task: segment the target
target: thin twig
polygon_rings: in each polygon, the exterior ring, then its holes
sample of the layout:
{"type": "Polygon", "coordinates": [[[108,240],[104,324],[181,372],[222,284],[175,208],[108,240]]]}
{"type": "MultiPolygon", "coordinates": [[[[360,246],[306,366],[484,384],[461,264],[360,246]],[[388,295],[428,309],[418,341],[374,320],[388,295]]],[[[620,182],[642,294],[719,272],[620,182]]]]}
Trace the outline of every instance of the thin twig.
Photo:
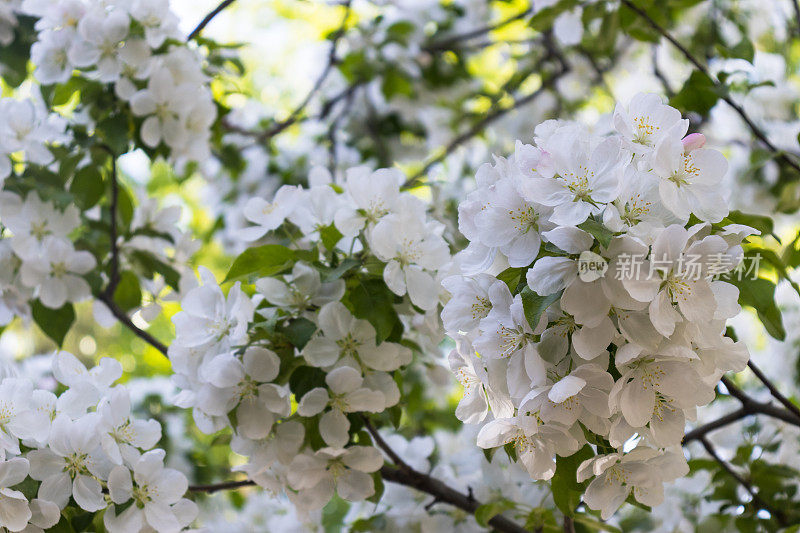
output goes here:
{"type": "Polygon", "coordinates": [[[337,48],[342,36],[346,33],[347,21],[350,15],[351,4],[350,0],[348,0],[342,5],[346,8],[340,25],[336,31],[330,35],[330,39],[331,43],[326,64],[323,70],[316,80],[314,84],[303,100],[297,105],[287,118],[277,123],[271,128],[259,135],[259,141],[264,142],[296,123],[307,106],[320,89],[339,60],[337,56],[337,48]]]}
{"type": "Polygon", "coordinates": [[[226,8],[233,4],[235,0],[224,0],[219,5],[206,15],[203,19],[187,37],[187,41],[190,41],[196,38],[213,19],[226,8]]]}
{"type": "Polygon", "coordinates": [[[120,281],[119,264],[118,232],[117,219],[119,188],[115,154],[111,148],[105,145],[99,146],[108,153],[111,159],[111,195],[109,204],[110,216],[109,232],[111,257],[110,262],[109,282],[96,298],[104,303],[111,313],[124,325],[136,335],[167,356],[167,347],[150,334],[136,326],[125,312],[114,300],[114,294],[120,281]]]}
{"type": "Polygon", "coordinates": [[[660,82],[664,91],[665,95],[670,98],[676,93],[672,88],[669,81],[664,73],[660,68],[657,55],[657,47],[653,46],[652,48],[651,55],[653,69],[653,73],[660,82]]]}
{"type": "Polygon", "coordinates": [[[241,481],[232,481],[213,484],[194,485],[190,485],[187,490],[190,492],[195,492],[212,493],[224,490],[230,490],[257,485],[253,480],[243,480],[241,481]]]}
{"type": "Polygon", "coordinates": [[[797,0],[793,0],[792,3],[794,9],[795,15],[795,30],[800,36],[800,4],[797,0]]]}
{"type": "Polygon", "coordinates": [[[529,8],[515,15],[493,24],[482,27],[435,41],[423,48],[429,52],[434,52],[452,48],[455,44],[478,37],[495,30],[502,28],[511,23],[521,19],[532,13],[532,8],[529,8]]]}
{"type": "Polygon", "coordinates": [[[110,215],[109,231],[110,241],[110,251],[111,255],[110,262],[109,282],[104,290],[104,295],[112,299],[120,280],[119,267],[118,231],[117,220],[119,189],[116,161],[116,155],[110,148],[106,147],[108,153],[111,161],[111,193],[109,205],[110,215]]]}
{"type": "Polygon", "coordinates": [[[414,187],[423,176],[435,165],[442,161],[448,156],[457,148],[482,132],[485,128],[511,111],[519,108],[533,101],[546,90],[559,78],[564,75],[568,70],[562,69],[543,81],[541,86],[533,92],[523,97],[518,98],[510,105],[506,107],[497,109],[488,114],[466,131],[456,137],[444,148],[440,154],[428,160],[422,168],[404,183],[402,187],[406,189],[414,187]]]}
{"type": "Polygon", "coordinates": [[[734,101],[727,93],[727,88],[716,79],[704,64],[699,61],[694,55],[671,35],[668,31],[649,16],[647,12],[629,0],[620,0],[621,4],[625,6],[643,19],[677,49],[696,69],[707,77],[719,90],[720,98],[728,104],[740,117],[752,132],[774,155],[778,159],[800,173],[800,165],[785,152],[776,147],[746,113],[743,107],[734,101]]]}
{"type": "Polygon", "coordinates": [[[786,520],[785,515],[781,510],[773,508],[762,499],[755,490],[749,481],[745,479],[738,473],[725,461],[720,457],[708,439],[703,435],[699,440],[707,452],[720,466],[724,470],[732,477],[751,495],[753,503],[759,507],[767,510],[770,514],[776,518],[781,525],[786,525],[786,520]]]}
{"type": "Polygon", "coordinates": [[[564,517],[563,524],[563,529],[565,533],[575,533],[575,531],[574,520],[570,517],[565,515],[564,517]]]}
{"type": "Polygon", "coordinates": [[[797,416],[798,420],[800,420],[800,408],[793,402],[781,393],[771,381],[752,361],[748,361],[748,366],[753,373],[768,389],[774,398],[783,405],[790,411],[797,416]]]}
{"type": "Polygon", "coordinates": [[[337,144],[337,133],[339,125],[346,115],[350,112],[355,96],[355,90],[356,86],[353,86],[354,90],[347,92],[344,106],[340,113],[333,119],[328,128],[327,132],[329,161],[328,166],[331,175],[335,175],[336,169],[338,165],[337,144]]]}

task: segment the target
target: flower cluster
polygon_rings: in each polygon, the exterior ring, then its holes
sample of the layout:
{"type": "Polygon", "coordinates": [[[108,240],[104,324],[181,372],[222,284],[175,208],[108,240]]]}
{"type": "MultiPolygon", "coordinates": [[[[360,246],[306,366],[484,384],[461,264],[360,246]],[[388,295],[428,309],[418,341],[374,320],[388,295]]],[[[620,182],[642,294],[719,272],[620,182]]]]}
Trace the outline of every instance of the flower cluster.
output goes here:
{"type": "Polygon", "coordinates": [[[179,41],[177,18],[170,10],[168,0],[139,0],[123,3],[109,3],[97,0],[81,0],[54,3],[47,0],[24,0],[21,12],[38,17],[36,24],[38,39],[31,48],[31,57],[36,67],[35,78],[44,85],[68,82],[76,70],[89,79],[113,85],[116,96],[129,104],[135,117],[141,117],[140,136],[146,146],[154,148],[162,143],[169,148],[172,160],[180,165],[192,161],[203,162],[209,155],[210,126],[216,117],[216,111],[198,53],[179,41]]]}
{"type": "Polygon", "coordinates": [[[194,520],[197,510],[193,502],[182,498],[187,488],[187,480],[179,471],[163,467],[164,450],[152,449],[162,437],[158,421],[137,419],[132,416],[129,392],[124,386],[112,384],[122,375],[121,364],[109,358],[101,359],[98,366],[89,370],[72,354],[60,352],[53,356],[52,370],[54,377],[67,389],[58,396],[47,390],[35,389],[29,379],[6,377],[0,383],[0,401],[3,406],[0,474],[3,498],[0,502],[0,526],[10,531],[40,531],[54,526],[61,518],[61,510],[72,502],[86,512],[93,513],[104,510],[103,521],[109,532],[136,531],[150,529],[161,532],[180,531],[194,520]]]}
{"type": "Polygon", "coordinates": [[[392,373],[412,361],[412,348],[421,345],[425,329],[403,333],[423,309],[435,320],[439,302],[438,271],[451,261],[448,246],[442,237],[443,225],[428,219],[424,202],[400,190],[404,178],[398,170],[350,168],[342,185],[333,183],[325,170],[313,170],[309,188],[283,186],[270,201],[255,197],[246,204],[245,215],[253,224],[241,233],[246,240],[268,242],[245,250],[231,268],[228,278],[253,280],[254,294],[249,297],[238,280],[225,295],[210,272],[201,268],[202,283],[187,292],[181,302],[182,310],[173,317],[177,337],[168,350],[180,391],[175,403],[192,409],[197,426],[208,434],[230,426],[234,432],[232,450],[249,458],[241,468],[252,479],[275,493],[284,490],[302,512],[323,507],[336,491],[344,500],[361,501],[374,493],[373,475],[383,463],[382,457],[360,430],[364,413],[380,413],[397,405],[401,393],[392,373]],[[275,243],[282,238],[289,246],[275,243]]]}
{"type": "MultiPolygon", "coordinates": [[[[58,309],[67,304],[86,300],[92,293],[92,276],[97,265],[96,255],[85,248],[89,245],[78,230],[83,219],[78,208],[73,204],[62,207],[55,202],[42,200],[36,191],[18,194],[7,190],[0,193],[0,218],[5,229],[0,241],[0,264],[4,266],[0,281],[0,324],[8,324],[15,316],[30,318],[32,301],[36,300],[49,309],[58,309]]],[[[167,287],[163,277],[152,280],[152,273],[145,271],[138,261],[145,252],[175,273],[169,281],[177,289],[186,259],[199,245],[173,224],[179,213],[177,208],[158,209],[153,201],[134,208],[130,235],[118,236],[120,268],[141,278],[142,287],[153,295],[151,301],[142,307],[142,318],[147,321],[156,317],[161,309],[159,300],[167,287]]],[[[103,323],[114,323],[110,318],[103,323]]]]}
{"type": "Polygon", "coordinates": [[[703,135],[686,135],[689,123],[657,96],[640,94],[626,107],[618,106],[614,114],[615,134],[603,137],[591,134],[581,124],[551,120],[537,126],[533,146],[518,142],[513,156],[482,167],[477,174],[478,189],[459,206],[459,227],[471,244],[457,257],[463,273],[443,280],[452,296],[441,314],[446,329],[457,342],[449,363],[465,390],[456,415],[470,424],[492,417],[476,437],[479,447],[490,448],[513,444],[518,459],[533,479],[551,479],[556,473],[555,455],[570,456],[588,443],[595,445],[597,455],[579,466],[577,483],[592,479],[584,496],[587,505],[607,518],[632,494],[642,504],[656,505],[664,498],[662,484],[689,472],[679,448],[687,419],[693,419],[695,409],[713,400],[715,386],[724,371],[742,371],[749,357],[745,345],[725,336],[726,320],[738,313],[738,289],[733,284],[712,280],[712,273],[738,265],[743,255],[741,240],[757,231],[724,218],[729,214],[719,186],[727,165],[720,152],[703,148],[703,135]],[[636,276],[604,275],[621,269],[621,257],[644,257],[636,276]],[[685,257],[699,257],[697,268],[685,269],[685,257]],[[585,268],[581,265],[606,265],[602,268],[585,268]]]}
{"type": "Polygon", "coordinates": [[[41,101],[26,99],[0,98],[0,185],[12,172],[13,162],[10,154],[20,154],[25,162],[37,165],[47,165],[53,162],[54,158],[46,146],[64,139],[66,121],[57,115],[49,113],[41,101]]]}

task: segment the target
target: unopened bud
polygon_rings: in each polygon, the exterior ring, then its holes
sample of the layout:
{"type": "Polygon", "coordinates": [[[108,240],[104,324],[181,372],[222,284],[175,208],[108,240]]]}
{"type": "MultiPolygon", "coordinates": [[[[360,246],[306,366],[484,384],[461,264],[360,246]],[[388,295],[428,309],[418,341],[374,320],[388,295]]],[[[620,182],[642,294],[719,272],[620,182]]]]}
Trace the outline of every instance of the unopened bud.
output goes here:
{"type": "Polygon", "coordinates": [[[706,141],[705,136],[699,133],[695,133],[688,135],[682,139],[682,145],[683,143],[685,153],[689,153],[692,151],[703,147],[706,141]]]}

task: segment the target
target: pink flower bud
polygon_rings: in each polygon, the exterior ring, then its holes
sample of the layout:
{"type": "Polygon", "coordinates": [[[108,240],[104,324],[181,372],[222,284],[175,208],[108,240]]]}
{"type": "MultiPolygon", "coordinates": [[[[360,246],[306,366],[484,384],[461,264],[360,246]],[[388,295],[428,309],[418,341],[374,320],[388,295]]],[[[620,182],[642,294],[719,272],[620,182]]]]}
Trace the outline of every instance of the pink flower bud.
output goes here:
{"type": "Polygon", "coordinates": [[[698,149],[704,146],[706,140],[704,135],[699,133],[694,133],[689,135],[688,135],[682,139],[682,143],[684,147],[685,153],[689,153],[694,150],[698,149]]]}

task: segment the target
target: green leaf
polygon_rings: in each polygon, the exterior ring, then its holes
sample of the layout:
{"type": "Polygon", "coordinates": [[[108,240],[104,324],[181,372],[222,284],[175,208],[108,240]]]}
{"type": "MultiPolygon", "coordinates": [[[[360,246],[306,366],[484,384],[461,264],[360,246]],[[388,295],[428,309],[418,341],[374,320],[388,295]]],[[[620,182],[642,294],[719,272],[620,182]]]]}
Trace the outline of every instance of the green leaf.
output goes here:
{"type": "MultiPolygon", "coordinates": [[[[620,24],[622,28],[625,32],[636,40],[653,43],[658,43],[661,37],[660,33],[649,25],[643,22],[639,14],[628,8],[627,6],[621,5],[619,12],[620,24]]],[[[651,10],[647,10],[650,16],[654,15],[658,12],[651,10]]],[[[643,9],[646,7],[639,1],[639,7],[643,9]]]]}
{"type": "Polygon", "coordinates": [[[390,416],[390,421],[394,429],[398,429],[402,418],[403,411],[401,405],[396,405],[386,410],[390,416]]]}
{"type": "Polygon", "coordinates": [[[346,258],[338,266],[331,268],[323,266],[314,266],[321,274],[321,281],[325,283],[334,281],[341,278],[344,274],[357,267],[361,264],[358,260],[351,258],[346,258]]]}
{"type": "Polygon", "coordinates": [[[576,6],[578,2],[574,0],[562,0],[552,5],[536,10],[536,12],[530,19],[529,26],[538,31],[547,31],[552,29],[552,26],[558,16],[576,6]]]}
{"type": "Polygon", "coordinates": [[[74,528],[72,526],[68,517],[63,514],[62,515],[58,523],[54,526],[48,529],[48,533],[76,533],[74,528]]]}
{"type": "Polygon", "coordinates": [[[366,499],[368,501],[375,504],[379,502],[383,495],[385,490],[385,486],[380,472],[374,472],[372,475],[374,487],[374,493],[366,499]]]}
{"type": "Polygon", "coordinates": [[[695,112],[703,116],[707,115],[717,102],[719,98],[719,92],[713,81],[704,73],[694,70],[681,89],[670,101],[670,105],[677,108],[683,112],[695,112]]]}
{"type": "Polygon", "coordinates": [[[613,232],[601,223],[591,218],[578,225],[578,227],[594,236],[604,249],[609,246],[610,242],[614,235],[613,232]]]}
{"type": "Polygon", "coordinates": [[[577,526],[579,524],[589,531],[605,531],[615,533],[622,533],[622,530],[616,527],[606,523],[588,514],[577,514],[572,518],[577,526]]]}
{"type": "Polygon", "coordinates": [[[26,477],[22,482],[14,486],[13,488],[23,493],[29,501],[37,497],[38,488],[41,483],[29,477],[26,477]]]}
{"type": "Polygon", "coordinates": [[[223,283],[248,278],[256,278],[272,276],[283,272],[291,268],[295,259],[295,252],[284,246],[275,244],[268,244],[261,246],[247,249],[235,259],[223,283]]]}
{"type": "Polygon", "coordinates": [[[133,198],[128,190],[120,184],[118,191],[118,199],[117,210],[121,223],[122,221],[123,229],[129,227],[133,218],[134,206],[133,198]]]}
{"type": "Polygon", "coordinates": [[[734,275],[728,281],[739,288],[739,303],[754,309],[770,336],[784,341],[786,334],[782,321],[781,313],[774,300],[775,283],[762,278],[752,279],[739,279],[734,275]]]}
{"type": "Polygon", "coordinates": [[[395,295],[387,288],[383,280],[369,279],[352,279],[348,284],[348,291],[344,297],[343,302],[355,317],[367,320],[372,324],[376,331],[376,341],[380,343],[387,339],[396,327],[403,327],[394,308],[395,295]]]}
{"type": "Polygon", "coordinates": [[[149,253],[140,251],[136,251],[129,254],[131,258],[135,258],[140,267],[144,270],[145,277],[152,278],[157,273],[162,275],[166,283],[175,290],[179,292],[180,275],[175,269],[155,257],[149,253]]]}
{"type": "Polygon", "coordinates": [[[515,503],[506,499],[502,499],[497,501],[487,503],[478,507],[475,512],[475,518],[479,525],[483,527],[489,527],[489,521],[495,516],[516,507],[515,503]]]}
{"type": "Polygon", "coordinates": [[[381,86],[382,93],[387,100],[391,100],[395,96],[399,95],[409,97],[413,95],[414,91],[414,86],[405,74],[400,70],[395,68],[391,68],[384,74],[381,86]]]}
{"type": "Polygon", "coordinates": [[[791,278],[787,266],[782,258],[773,250],[760,247],[748,247],[745,253],[744,259],[745,263],[758,264],[761,270],[764,266],[763,259],[775,272],[780,278],[786,280],[799,296],[800,294],[800,285],[791,278]]]}
{"type": "Polygon", "coordinates": [[[520,292],[522,300],[524,313],[531,328],[535,330],[539,322],[541,316],[546,310],[546,309],[560,298],[563,290],[553,294],[544,296],[540,296],[527,286],[520,292]]]}
{"type": "Polygon", "coordinates": [[[75,313],[73,305],[69,303],[64,304],[60,309],[54,309],[44,306],[38,299],[32,303],[32,315],[34,320],[41,330],[61,348],[64,339],[75,319],[75,313]]]}
{"type": "Polygon", "coordinates": [[[332,224],[331,225],[320,228],[319,232],[321,240],[324,246],[328,250],[333,250],[338,242],[342,239],[343,236],[339,230],[332,224]]]}
{"type": "Polygon", "coordinates": [[[497,278],[502,281],[508,286],[510,291],[513,293],[516,289],[520,281],[522,274],[525,269],[520,267],[509,267],[496,276],[497,278]]]}
{"type": "Polygon", "coordinates": [[[344,519],[349,509],[350,504],[338,496],[334,496],[325,506],[322,511],[321,522],[324,529],[325,533],[341,533],[344,519]]]}
{"type": "Polygon", "coordinates": [[[290,321],[280,329],[287,336],[289,340],[298,350],[302,350],[307,343],[316,331],[316,325],[311,321],[302,317],[290,321]]]}
{"type": "Polygon", "coordinates": [[[349,532],[352,533],[371,533],[377,531],[385,531],[387,526],[386,519],[383,514],[378,515],[374,515],[369,518],[362,518],[355,521],[350,525],[349,532]]]}
{"type": "Polygon", "coordinates": [[[97,123],[96,129],[100,136],[117,156],[127,153],[129,149],[129,139],[132,137],[128,117],[125,113],[117,113],[108,116],[97,123]]]}
{"type": "Polygon", "coordinates": [[[563,476],[554,476],[551,481],[551,488],[554,502],[559,510],[566,516],[572,516],[575,510],[580,503],[582,491],[573,490],[568,486],[567,481],[563,476]]]}
{"type": "Polygon", "coordinates": [[[752,63],[755,51],[752,42],[747,37],[743,37],[739,43],[732,47],[728,47],[722,43],[717,43],[715,47],[720,56],[727,58],[740,58],[752,63]]]}
{"type": "Polygon", "coordinates": [[[306,366],[303,366],[296,369],[292,374],[289,379],[290,390],[296,397],[299,401],[306,393],[314,388],[326,386],[325,378],[326,376],[325,372],[318,368],[306,366]]]}
{"type": "Polygon", "coordinates": [[[552,479],[551,485],[554,501],[561,512],[568,516],[573,516],[575,510],[580,502],[586,483],[577,483],[577,470],[582,462],[594,456],[594,452],[588,444],[569,457],[556,456],[556,471],[552,479]]]}
{"type": "Polygon", "coordinates": [[[123,310],[127,312],[141,304],[142,294],[138,277],[131,271],[123,271],[120,276],[120,280],[114,292],[113,299],[123,310]]]}
{"type": "Polygon", "coordinates": [[[78,76],[74,76],[66,82],[55,86],[53,94],[52,105],[57,106],[63,105],[70,101],[74,94],[82,88],[85,82],[84,79],[78,76]]]}
{"type": "Polygon", "coordinates": [[[626,502],[645,511],[649,512],[653,511],[651,507],[637,501],[634,497],[633,493],[632,493],[626,498],[626,502]]]}
{"type": "MultiPolygon", "coordinates": [[[[731,223],[746,225],[756,229],[760,231],[762,236],[770,235],[774,233],[774,224],[771,217],[751,214],[747,214],[737,210],[734,210],[729,212],[727,219],[731,223]]],[[[724,224],[720,223],[720,225],[728,225],[724,224]]]]}
{"type": "Polygon", "coordinates": [[[70,193],[74,196],[76,204],[83,210],[89,209],[98,203],[103,196],[105,190],[105,186],[102,175],[98,168],[93,165],[89,165],[78,170],[75,174],[69,189],[70,193]]]}

